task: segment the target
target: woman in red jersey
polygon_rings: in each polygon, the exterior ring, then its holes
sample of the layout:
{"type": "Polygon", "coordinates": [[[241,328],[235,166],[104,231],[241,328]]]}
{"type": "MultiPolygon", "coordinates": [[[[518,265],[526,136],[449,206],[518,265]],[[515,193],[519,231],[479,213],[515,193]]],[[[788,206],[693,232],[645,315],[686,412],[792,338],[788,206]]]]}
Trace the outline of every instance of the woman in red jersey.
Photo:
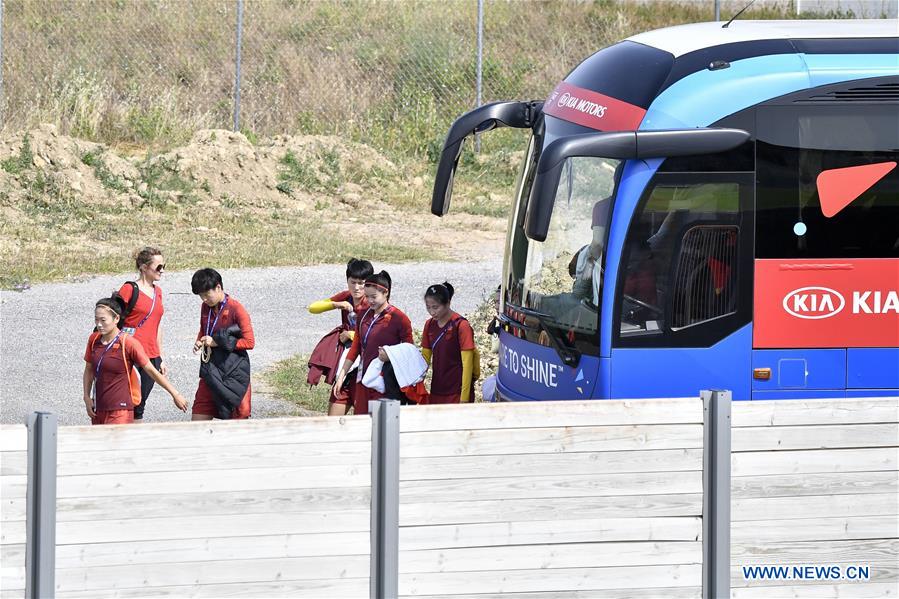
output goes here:
{"type": "Polygon", "coordinates": [[[119,328],[121,305],[115,299],[101,299],[95,305],[95,322],[97,330],[91,334],[84,356],[85,366],[83,377],[83,397],[87,413],[93,425],[130,423],[134,421],[135,400],[139,400],[138,383],[133,373],[133,367],[141,368],[171,395],[177,408],[183,412],[187,410],[187,403],[162,374],[154,367],[140,343],[119,328]]]}
{"type": "Polygon", "coordinates": [[[432,404],[455,403],[467,403],[473,400],[475,346],[472,328],[466,319],[452,310],[451,305],[454,289],[448,282],[427,287],[424,299],[427,311],[431,317],[425,323],[422,338],[422,354],[431,365],[432,373],[431,387],[428,402],[432,404]]]}
{"type": "MultiPolygon", "coordinates": [[[[356,321],[369,307],[364,294],[365,279],[373,274],[373,267],[369,261],[352,258],[347,264],[346,273],[347,289],[339,292],[328,299],[313,302],[308,308],[310,313],[317,314],[336,309],[340,309],[341,323],[338,338],[339,343],[348,350],[354,338],[356,321]]],[[[346,414],[353,405],[353,398],[354,384],[350,384],[345,388],[337,390],[333,386],[329,397],[329,409],[328,414],[332,416],[341,416],[346,414]]],[[[337,363],[334,369],[338,370],[341,364],[337,363]]],[[[340,356],[336,356],[338,362],[340,356]]]]}
{"type": "Polygon", "coordinates": [[[200,327],[194,347],[194,352],[203,352],[200,378],[192,411],[192,420],[233,419],[248,419],[251,414],[251,397],[250,364],[247,352],[255,347],[255,339],[250,317],[243,305],[234,298],[224,292],[221,275],[215,269],[205,268],[195,272],[191,281],[192,290],[202,301],[200,319],[200,327]]]}
{"type": "Polygon", "coordinates": [[[382,394],[361,384],[362,377],[371,362],[378,358],[380,347],[403,343],[414,343],[410,319],[401,311],[389,303],[391,284],[390,274],[383,270],[366,278],[364,291],[369,307],[357,320],[353,343],[335,381],[335,389],[340,390],[348,371],[358,355],[360,359],[354,393],[354,414],[367,414],[369,401],[383,398],[382,394]]]}
{"type": "MultiPolygon", "coordinates": [[[[165,263],[161,250],[153,247],[145,247],[135,254],[135,261],[139,275],[136,281],[138,297],[131,312],[125,317],[122,329],[140,343],[154,368],[164,376],[168,374],[168,369],[162,357],[162,330],[160,326],[161,319],[164,312],[162,290],[158,284],[165,269],[165,263]]],[[[155,381],[144,368],[139,368],[141,395],[141,403],[134,408],[134,422],[142,422],[148,396],[153,388],[155,381]]],[[[134,284],[127,282],[117,292],[127,305],[135,291],[134,284]]]]}

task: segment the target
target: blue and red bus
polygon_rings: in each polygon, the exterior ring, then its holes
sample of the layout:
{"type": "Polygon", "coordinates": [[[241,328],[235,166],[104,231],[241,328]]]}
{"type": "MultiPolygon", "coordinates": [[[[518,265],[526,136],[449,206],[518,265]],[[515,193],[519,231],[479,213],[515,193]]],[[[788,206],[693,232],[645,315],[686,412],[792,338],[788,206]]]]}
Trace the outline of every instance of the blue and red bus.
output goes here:
{"type": "Polygon", "coordinates": [[[571,71],[544,101],[494,102],[459,117],[450,129],[436,174],[431,212],[442,216],[449,210],[453,178],[465,137],[503,126],[528,130],[529,137],[510,212],[498,321],[501,354],[497,388],[498,400],[520,400],[694,396],[708,387],[730,389],[736,399],[899,395],[899,39],[895,20],[837,20],[829,21],[741,21],[684,25],[641,34],[596,52],[571,71]]]}

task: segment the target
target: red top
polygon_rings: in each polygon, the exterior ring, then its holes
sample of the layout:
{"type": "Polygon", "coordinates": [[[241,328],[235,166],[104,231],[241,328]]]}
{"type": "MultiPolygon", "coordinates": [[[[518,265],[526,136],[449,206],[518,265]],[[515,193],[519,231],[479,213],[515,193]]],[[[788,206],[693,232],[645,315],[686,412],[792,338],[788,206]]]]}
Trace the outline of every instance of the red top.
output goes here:
{"type": "MultiPolygon", "coordinates": [[[[125,319],[123,326],[136,328],[133,336],[141,345],[150,358],[160,357],[161,353],[158,343],[158,330],[164,310],[162,299],[162,289],[158,286],[154,286],[154,292],[156,297],[154,306],[153,298],[143,292],[139,292],[137,301],[132,311],[125,319]],[[144,321],[142,325],[138,328],[140,321],[144,321]]],[[[131,299],[132,287],[129,283],[125,283],[119,290],[119,295],[127,302],[131,299]]]]}
{"type": "MultiPolygon", "coordinates": [[[[100,334],[92,334],[88,341],[83,360],[89,363],[94,370],[95,379],[96,411],[133,409],[131,390],[129,383],[130,371],[134,366],[145,367],[150,361],[142,345],[130,335],[121,333],[111,346],[103,345],[100,334]],[[123,342],[129,368],[127,371],[123,358],[123,342]],[[98,374],[97,370],[98,363],[100,367],[98,374]]],[[[132,385],[140,383],[132,380],[132,385]]]]}
{"type": "Polygon", "coordinates": [[[472,328],[466,319],[453,312],[449,321],[442,329],[435,318],[430,318],[425,324],[422,336],[422,348],[432,350],[432,372],[431,393],[438,395],[449,395],[461,393],[462,383],[462,365],[461,350],[474,350],[475,346],[472,328]]]}
{"type": "Polygon", "coordinates": [[[349,331],[355,328],[355,322],[369,307],[367,300],[363,295],[358,305],[354,303],[352,295],[348,290],[344,290],[329,298],[333,302],[339,302],[346,301],[355,306],[352,321],[350,319],[350,313],[340,309],[342,326],[349,331]]]}
{"type": "Polygon", "coordinates": [[[378,347],[405,343],[414,343],[411,322],[406,314],[389,304],[386,309],[377,315],[370,308],[363,312],[357,320],[356,333],[351,347],[346,358],[352,362],[361,352],[362,356],[361,368],[364,373],[371,361],[378,357],[378,347]]]}
{"type": "Polygon", "coordinates": [[[233,297],[226,295],[224,300],[214,310],[204,303],[201,304],[200,327],[197,337],[198,340],[207,334],[211,335],[217,331],[227,328],[236,323],[240,328],[242,336],[236,343],[235,350],[250,350],[254,348],[255,344],[254,334],[250,318],[245,308],[233,297]]]}

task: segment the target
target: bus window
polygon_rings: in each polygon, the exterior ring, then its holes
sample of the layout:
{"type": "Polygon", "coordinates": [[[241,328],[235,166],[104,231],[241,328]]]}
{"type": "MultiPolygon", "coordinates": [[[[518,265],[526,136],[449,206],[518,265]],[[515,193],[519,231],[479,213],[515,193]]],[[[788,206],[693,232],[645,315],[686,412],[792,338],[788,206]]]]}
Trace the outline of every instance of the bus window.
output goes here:
{"type": "Polygon", "coordinates": [[[625,245],[624,260],[619,282],[619,339],[623,345],[658,345],[666,335],[676,334],[736,313],[738,308],[741,234],[741,197],[745,201],[749,186],[733,180],[710,182],[706,179],[717,175],[661,175],[631,223],[625,245]]]}
{"type": "MultiPolygon", "coordinates": [[[[513,239],[505,306],[513,311],[524,309],[542,314],[542,327],[549,327],[569,345],[586,354],[598,355],[598,327],[604,253],[612,202],[620,161],[602,158],[575,157],[567,160],[556,195],[548,235],[544,242],[533,241],[521,235],[513,239]]],[[[535,330],[533,340],[544,343],[535,330]]]]}
{"type": "Polygon", "coordinates": [[[757,234],[756,258],[816,259],[820,258],[899,258],[899,168],[895,167],[899,159],[897,151],[867,151],[821,150],[780,146],[759,142],[757,152],[758,175],[757,234]],[[841,185],[846,189],[837,205],[828,205],[822,201],[822,193],[826,199],[829,188],[841,185]]]}

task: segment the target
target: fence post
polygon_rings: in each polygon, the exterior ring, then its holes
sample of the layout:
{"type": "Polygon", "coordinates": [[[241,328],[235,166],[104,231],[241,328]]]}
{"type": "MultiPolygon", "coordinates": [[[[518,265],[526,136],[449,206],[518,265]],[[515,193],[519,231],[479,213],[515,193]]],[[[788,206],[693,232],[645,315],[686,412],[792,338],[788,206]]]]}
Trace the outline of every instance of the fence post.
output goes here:
{"type": "Polygon", "coordinates": [[[243,0],[237,0],[236,50],[236,70],[235,77],[233,127],[233,131],[238,132],[240,129],[240,105],[241,99],[240,95],[241,85],[241,71],[243,20],[243,0]]]}
{"type": "Polygon", "coordinates": [[[6,123],[6,112],[5,110],[6,106],[5,97],[3,93],[3,55],[2,51],[3,45],[2,41],[3,21],[3,0],[0,0],[0,126],[5,125],[6,123]]]}
{"type": "Polygon", "coordinates": [[[43,412],[34,412],[26,418],[28,433],[27,467],[26,526],[26,597],[35,598],[55,597],[56,482],[57,444],[57,418],[54,414],[43,412]]]}
{"type": "Polygon", "coordinates": [[[703,489],[703,599],[714,599],[730,597],[730,537],[731,461],[731,401],[732,395],[730,391],[701,391],[704,413],[703,489]]]}
{"type": "MultiPolygon", "coordinates": [[[[484,0],[477,0],[477,33],[476,78],[476,107],[480,107],[482,103],[482,75],[483,53],[483,37],[484,15],[484,0]]],[[[480,153],[480,138],[479,134],[475,133],[475,152],[480,153]]]]}
{"type": "Polygon", "coordinates": [[[398,594],[399,467],[399,426],[400,402],[396,400],[378,400],[369,403],[372,421],[372,450],[371,517],[370,598],[375,599],[395,598],[398,594]]]}

